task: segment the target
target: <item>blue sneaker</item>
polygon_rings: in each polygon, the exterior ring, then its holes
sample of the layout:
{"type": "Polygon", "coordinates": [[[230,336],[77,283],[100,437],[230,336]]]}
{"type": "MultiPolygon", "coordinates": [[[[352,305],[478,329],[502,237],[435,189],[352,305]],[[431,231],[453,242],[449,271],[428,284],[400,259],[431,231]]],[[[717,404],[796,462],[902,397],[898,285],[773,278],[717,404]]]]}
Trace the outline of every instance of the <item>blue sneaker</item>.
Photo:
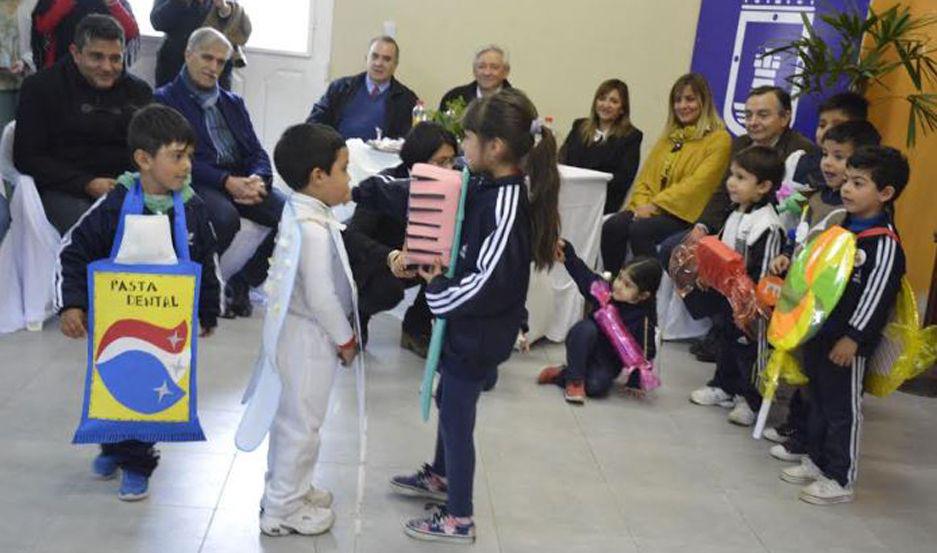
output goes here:
{"type": "Polygon", "coordinates": [[[93,460],[92,467],[93,472],[97,478],[104,480],[108,480],[115,477],[118,469],[118,464],[115,457],[101,453],[93,460]]]}
{"type": "Polygon", "coordinates": [[[122,476],[120,488],[118,494],[118,498],[123,501],[138,501],[148,497],[148,477],[136,472],[128,470],[124,470],[122,476]]]}
{"type": "Polygon", "coordinates": [[[445,507],[439,505],[432,517],[413,519],[405,523],[404,530],[407,535],[413,538],[426,541],[437,541],[453,543],[472,544],[475,540],[475,527],[471,517],[457,518],[448,514],[445,507]]]}
{"type": "Polygon", "coordinates": [[[390,484],[393,491],[399,494],[412,497],[418,497],[440,502],[446,502],[448,497],[446,482],[444,478],[434,473],[429,464],[424,464],[420,470],[416,474],[410,475],[399,475],[391,478],[390,484]]]}

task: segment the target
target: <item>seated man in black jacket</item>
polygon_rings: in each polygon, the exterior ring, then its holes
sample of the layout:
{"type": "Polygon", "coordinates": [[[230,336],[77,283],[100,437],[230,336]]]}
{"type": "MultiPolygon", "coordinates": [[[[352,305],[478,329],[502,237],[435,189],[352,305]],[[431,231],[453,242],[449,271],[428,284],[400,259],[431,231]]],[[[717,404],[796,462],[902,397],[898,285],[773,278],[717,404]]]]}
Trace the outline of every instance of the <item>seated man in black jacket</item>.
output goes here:
{"type": "MultiPolygon", "coordinates": [[[[402,255],[407,222],[359,205],[348,222],[344,237],[350,263],[359,293],[359,309],[362,328],[362,344],[367,342],[367,327],[370,317],[382,311],[391,309],[403,299],[405,288],[420,286],[417,298],[404,317],[401,334],[401,346],[425,357],[428,346],[432,319],[425,297],[423,280],[416,277],[415,272],[407,270],[402,255]]],[[[417,125],[407,136],[401,154],[402,163],[365,180],[380,183],[409,178],[412,166],[416,163],[426,163],[451,169],[457,150],[456,137],[436,123],[424,122],[417,125]]]]}
{"type": "Polygon", "coordinates": [[[77,26],[69,56],[26,80],[21,88],[14,143],[14,162],[18,170],[34,177],[47,217],[62,235],[100,198],[115,186],[117,176],[132,168],[126,140],[128,125],[133,113],[151,101],[152,91],[145,82],[124,71],[124,33],[118,22],[109,16],[93,14],[84,18],[77,26]]]}
{"type": "Polygon", "coordinates": [[[376,138],[377,134],[376,128],[380,128],[383,136],[395,138],[403,137],[410,131],[412,123],[412,111],[417,101],[415,93],[393,77],[399,61],[399,46],[391,36],[381,36],[371,40],[367,60],[367,72],[338,79],[332,82],[325,93],[313,107],[306,122],[326,124],[334,128],[345,138],[360,138],[366,140],[376,138]]]}
{"type": "Polygon", "coordinates": [[[491,44],[481,48],[476,52],[473,63],[473,72],[475,80],[469,84],[453,88],[444,95],[440,102],[439,110],[445,111],[453,100],[462,99],[466,105],[476,98],[487,97],[505,88],[511,88],[511,84],[507,80],[510,70],[510,64],[507,52],[499,46],[491,44]]]}

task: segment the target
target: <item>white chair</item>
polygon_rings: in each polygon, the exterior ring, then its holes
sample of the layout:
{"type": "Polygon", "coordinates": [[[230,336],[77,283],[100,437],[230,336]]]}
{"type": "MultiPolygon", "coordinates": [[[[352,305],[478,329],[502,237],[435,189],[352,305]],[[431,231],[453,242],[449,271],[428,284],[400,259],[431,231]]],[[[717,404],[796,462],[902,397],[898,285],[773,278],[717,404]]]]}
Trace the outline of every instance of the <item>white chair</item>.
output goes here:
{"type": "Polygon", "coordinates": [[[54,290],[54,274],[61,236],[47,219],[33,177],[21,174],[15,167],[13,161],[13,142],[15,127],[14,120],[6,126],[0,139],[0,174],[13,185],[13,191],[10,206],[11,223],[9,231],[0,245],[0,281],[6,290],[0,297],[0,333],[12,332],[25,327],[31,330],[41,330],[44,321],[52,315],[54,290]]]}
{"type": "Polygon", "coordinates": [[[220,259],[220,272],[222,279],[226,281],[241,269],[254,253],[271,229],[258,224],[247,219],[241,218],[241,227],[229,246],[220,259]]]}

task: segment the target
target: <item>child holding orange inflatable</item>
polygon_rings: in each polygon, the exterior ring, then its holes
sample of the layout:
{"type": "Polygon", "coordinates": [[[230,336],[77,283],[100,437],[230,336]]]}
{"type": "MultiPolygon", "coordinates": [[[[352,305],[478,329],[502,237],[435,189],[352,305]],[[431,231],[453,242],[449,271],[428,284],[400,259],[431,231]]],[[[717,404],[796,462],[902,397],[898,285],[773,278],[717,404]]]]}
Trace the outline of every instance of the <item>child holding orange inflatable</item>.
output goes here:
{"type": "Polygon", "coordinates": [[[782,470],[781,479],[791,483],[805,485],[799,494],[802,501],[823,505],[853,501],[857,469],[858,449],[862,417],[861,406],[864,372],[868,357],[874,352],[895,302],[905,270],[905,257],[892,221],[894,202],[908,183],[909,167],[906,157],[891,147],[867,146],[858,149],[846,162],[846,180],[841,189],[842,200],[847,216],[842,226],[856,235],[856,254],[853,270],[843,295],[818,333],[802,346],[803,365],[809,379],[810,410],[808,423],[807,452],[799,464],[782,470]]]}
{"type": "MultiPolygon", "coordinates": [[[[778,153],[771,148],[760,146],[753,146],[740,152],[733,158],[726,184],[729,196],[735,208],[720,234],[721,241],[742,255],[747,273],[755,283],[768,273],[768,263],[779,254],[783,238],[781,222],[774,205],[771,201],[783,178],[785,165],[778,153]]],[[[754,340],[734,325],[730,325],[722,337],[722,343],[714,377],[704,386],[690,393],[690,401],[700,405],[728,404],[732,409],[728,417],[729,422],[742,426],[751,426],[755,421],[755,414],[760,408],[761,398],[753,382],[753,368],[759,360],[759,351],[765,352],[764,333],[760,330],[754,340]]],[[[712,292],[703,292],[696,290],[686,297],[692,301],[718,301],[726,320],[732,321],[732,310],[728,301],[712,292]],[[690,299],[695,294],[700,300],[690,299]]]]}

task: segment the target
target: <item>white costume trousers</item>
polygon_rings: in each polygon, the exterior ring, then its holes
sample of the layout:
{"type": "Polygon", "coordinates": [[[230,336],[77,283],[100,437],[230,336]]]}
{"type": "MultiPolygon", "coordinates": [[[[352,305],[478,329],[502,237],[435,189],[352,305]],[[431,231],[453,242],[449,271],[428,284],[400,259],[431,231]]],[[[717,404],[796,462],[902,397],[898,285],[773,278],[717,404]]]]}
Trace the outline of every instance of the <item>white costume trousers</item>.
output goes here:
{"type": "Polygon", "coordinates": [[[269,515],[277,517],[289,516],[303,505],[303,497],[311,484],[319,449],[319,431],[324,421],[338,360],[336,346],[314,321],[289,313],[286,318],[278,344],[277,362],[283,386],[278,409],[269,433],[268,467],[262,506],[269,515]]]}

